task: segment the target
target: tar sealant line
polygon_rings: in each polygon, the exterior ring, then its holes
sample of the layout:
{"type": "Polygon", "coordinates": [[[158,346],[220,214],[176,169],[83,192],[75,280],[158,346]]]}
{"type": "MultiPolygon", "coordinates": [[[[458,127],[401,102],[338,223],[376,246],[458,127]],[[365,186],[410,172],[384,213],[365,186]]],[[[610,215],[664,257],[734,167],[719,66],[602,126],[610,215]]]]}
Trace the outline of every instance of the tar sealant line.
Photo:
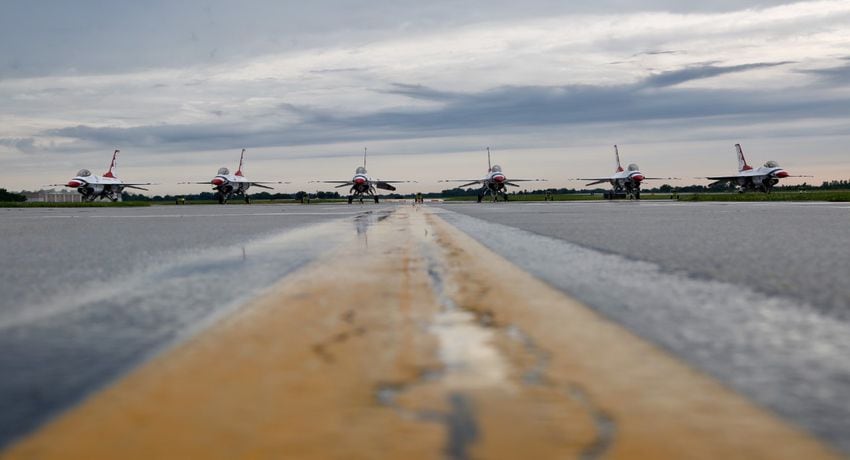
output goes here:
{"type": "Polygon", "coordinates": [[[850,406],[835,402],[845,400],[850,390],[850,325],[820,315],[812,308],[793,300],[769,296],[742,286],[690,276],[686,273],[665,271],[658,265],[598,251],[567,242],[441,209],[434,209],[439,216],[523,269],[590,306],[598,312],[718,378],[755,401],[773,410],[845,451],[850,453],[850,406]]]}
{"type": "Polygon", "coordinates": [[[474,314],[459,308],[445,292],[442,269],[435,255],[435,243],[431,234],[420,244],[420,254],[426,259],[429,278],[441,308],[431,323],[426,326],[428,331],[437,338],[440,367],[423,371],[417,380],[406,384],[379,385],[376,394],[379,403],[392,408],[402,417],[444,425],[447,435],[443,450],[447,459],[458,460],[470,458],[469,449],[480,436],[473,403],[467,392],[474,389],[510,386],[507,375],[507,363],[493,344],[494,331],[479,322],[474,314]],[[414,411],[401,406],[397,401],[398,396],[417,387],[430,384],[438,385],[446,390],[448,412],[428,409],[414,411]]]}
{"type": "Polygon", "coordinates": [[[337,246],[353,239],[365,223],[379,215],[370,213],[353,225],[351,218],[320,224],[250,241],[241,246],[164,257],[159,262],[117,279],[77,287],[37,308],[27,309],[21,314],[3,319],[0,328],[0,359],[0,375],[15,377],[0,379],[0,447],[34,428],[53,414],[79,400],[165,348],[195,334],[271,286],[283,277],[337,246]]]}

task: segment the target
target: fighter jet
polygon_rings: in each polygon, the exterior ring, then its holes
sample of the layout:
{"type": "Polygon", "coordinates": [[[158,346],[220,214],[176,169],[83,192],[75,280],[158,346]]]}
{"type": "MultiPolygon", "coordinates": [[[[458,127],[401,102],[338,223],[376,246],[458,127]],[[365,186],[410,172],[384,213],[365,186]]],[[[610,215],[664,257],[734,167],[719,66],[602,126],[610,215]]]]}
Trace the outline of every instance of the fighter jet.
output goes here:
{"type": "Polygon", "coordinates": [[[212,185],[215,192],[215,197],[220,204],[224,204],[232,197],[236,195],[242,195],[246,204],[250,204],[250,198],[247,192],[249,188],[253,186],[266,189],[274,189],[263,184],[284,184],[289,182],[275,181],[250,181],[245,178],[243,174],[243,169],[244,155],[247,150],[243,148],[241,152],[239,165],[237,171],[232,175],[227,167],[221,167],[214,178],[209,181],[193,182],[184,182],[181,184],[208,184],[212,185]]]}
{"type": "Polygon", "coordinates": [[[51,184],[51,186],[63,186],[76,189],[81,194],[84,201],[91,202],[97,199],[102,199],[107,198],[113,202],[117,201],[124,189],[128,188],[148,191],[148,189],[140,186],[145,185],[153,185],[149,182],[143,183],[127,183],[115,176],[115,172],[119,150],[115,150],[108,171],[102,176],[94,176],[88,169],[82,169],[78,171],[76,176],[65,184],[51,184]]]}
{"type": "Polygon", "coordinates": [[[793,176],[788,174],[776,161],[770,160],[760,167],[755,169],[747,163],[740,144],[735,144],[738,160],[738,174],[729,176],[720,176],[706,177],[707,179],[715,181],[709,187],[719,183],[728,182],[736,184],[737,190],[741,193],[748,191],[760,191],[766,193],[771,193],[773,186],[779,182],[779,179],[790,177],[814,177],[802,175],[793,176]]]}
{"type": "Polygon", "coordinates": [[[611,176],[592,178],[577,178],[572,180],[593,181],[585,185],[590,186],[607,182],[611,184],[613,188],[611,193],[606,192],[606,197],[627,197],[630,199],[640,199],[640,187],[643,180],[672,180],[678,178],[670,177],[663,178],[659,177],[646,177],[639,169],[637,164],[631,163],[624,171],[619,157],[618,146],[614,144],[615,158],[615,172],[611,176]]]}
{"type": "Polygon", "coordinates": [[[389,181],[376,179],[372,179],[367,173],[366,167],[367,149],[364,149],[363,165],[356,168],[355,173],[351,180],[339,181],[310,181],[314,183],[340,184],[333,188],[341,188],[350,186],[348,201],[349,205],[357,198],[362,204],[364,196],[371,196],[375,203],[379,203],[379,197],[376,193],[376,189],[395,191],[396,187],[390,184],[401,183],[409,183],[415,181],[389,181]]]}
{"type": "Polygon", "coordinates": [[[441,180],[438,182],[464,182],[464,184],[457,187],[462,188],[477,184],[481,185],[477,198],[479,204],[486,195],[492,195],[493,201],[497,201],[498,196],[501,195],[504,201],[508,201],[508,197],[505,185],[516,187],[520,186],[514,182],[534,182],[545,181],[545,179],[514,179],[508,180],[500,165],[491,165],[491,155],[489,147],[487,147],[488,165],[488,170],[487,174],[484,178],[480,179],[446,180],[441,180]]]}

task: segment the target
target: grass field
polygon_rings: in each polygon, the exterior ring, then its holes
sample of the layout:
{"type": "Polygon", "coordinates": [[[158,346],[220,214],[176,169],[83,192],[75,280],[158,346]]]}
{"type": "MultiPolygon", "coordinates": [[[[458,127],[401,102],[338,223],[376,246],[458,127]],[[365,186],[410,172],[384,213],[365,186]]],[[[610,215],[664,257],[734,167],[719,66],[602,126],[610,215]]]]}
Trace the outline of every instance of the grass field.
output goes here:
{"type": "Polygon", "coordinates": [[[850,201],[850,190],[816,190],[814,191],[792,192],[776,192],[768,194],[752,192],[744,193],[717,193],[680,195],[679,201],[816,201],[839,202],[846,202],[850,201]]]}
{"type": "MultiPolygon", "coordinates": [[[[598,200],[603,199],[601,194],[594,195],[584,194],[557,194],[553,196],[555,201],[575,201],[598,200]]],[[[523,195],[509,195],[509,201],[544,201],[546,195],[528,194],[523,195]]],[[[477,196],[460,196],[458,197],[449,197],[443,199],[446,201],[477,201],[477,196]]],[[[484,197],[484,201],[492,201],[492,196],[484,197]]]]}
{"type": "Polygon", "coordinates": [[[150,206],[150,202],[66,202],[62,203],[34,202],[0,202],[0,208],[84,208],[93,207],[97,208],[108,207],[143,207],[150,206]]]}
{"type": "MultiPolygon", "coordinates": [[[[583,194],[578,193],[574,194],[557,194],[553,195],[554,201],[579,201],[602,200],[603,196],[602,193],[590,194],[583,194]]],[[[522,195],[509,195],[509,201],[525,202],[528,201],[545,201],[545,195],[535,194],[526,194],[522,195]]],[[[671,200],[671,194],[658,194],[644,193],[640,196],[644,200],[671,200]]],[[[477,197],[473,196],[464,196],[462,197],[451,197],[445,198],[445,201],[476,201],[477,197]]],[[[484,201],[491,201],[492,197],[486,197],[484,201]]]]}
{"type": "MultiPolygon", "coordinates": [[[[302,204],[299,200],[289,199],[268,200],[252,199],[250,204],[302,204]]],[[[187,200],[179,205],[218,205],[217,200],[187,200]]],[[[343,203],[348,201],[345,199],[311,199],[309,204],[343,203]]],[[[148,203],[158,206],[170,206],[178,205],[173,201],[157,201],[148,203]]],[[[240,199],[235,199],[227,202],[227,205],[245,205],[244,201],[240,199]]]]}

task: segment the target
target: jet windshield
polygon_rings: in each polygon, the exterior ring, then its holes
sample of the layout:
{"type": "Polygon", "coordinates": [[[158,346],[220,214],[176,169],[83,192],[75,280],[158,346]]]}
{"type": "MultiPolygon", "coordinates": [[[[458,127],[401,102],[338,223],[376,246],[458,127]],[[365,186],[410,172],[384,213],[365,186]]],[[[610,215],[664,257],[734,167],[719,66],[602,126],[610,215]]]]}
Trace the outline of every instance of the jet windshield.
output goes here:
{"type": "Polygon", "coordinates": [[[356,174],[366,174],[366,168],[362,166],[358,166],[356,170],[356,174]]]}
{"type": "Polygon", "coordinates": [[[89,170],[85,169],[82,169],[77,172],[77,177],[86,177],[91,176],[91,172],[89,170]]]}
{"type": "Polygon", "coordinates": [[[225,167],[220,167],[222,168],[219,168],[217,175],[229,175],[230,173],[229,169],[225,167]]]}
{"type": "Polygon", "coordinates": [[[497,165],[493,165],[491,168],[491,172],[502,172],[502,170],[501,166],[497,165]]]}
{"type": "Polygon", "coordinates": [[[771,160],[769,161],[768,161],[763,165],[767,168],[774,168],[779,167],[779,166],[778,162],[771,160]]]}
{"type": "Polygon", "coordinates": [[[628,165],[627,169],[632,172],[637,171],[639,171],[639,168],[637,164],[636,164],[633,163],[628,165]]]}

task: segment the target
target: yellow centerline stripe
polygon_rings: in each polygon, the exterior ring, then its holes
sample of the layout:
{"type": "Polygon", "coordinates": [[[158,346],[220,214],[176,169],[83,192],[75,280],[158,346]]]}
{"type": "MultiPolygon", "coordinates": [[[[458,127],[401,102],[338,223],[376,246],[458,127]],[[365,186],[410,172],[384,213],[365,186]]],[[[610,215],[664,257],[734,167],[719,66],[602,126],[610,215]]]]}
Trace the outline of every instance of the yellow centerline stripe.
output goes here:
{"type": "Polygon", "coordinates": [[[266,295],[182,345],[152,360],[4,452],[2,459],[39,458],[447,458],[739,458],[814,459],[839,457],[825,446],[709,378],[522,271],[423,208],[401,208],[341,250],[288,277],[266,295]]]}

